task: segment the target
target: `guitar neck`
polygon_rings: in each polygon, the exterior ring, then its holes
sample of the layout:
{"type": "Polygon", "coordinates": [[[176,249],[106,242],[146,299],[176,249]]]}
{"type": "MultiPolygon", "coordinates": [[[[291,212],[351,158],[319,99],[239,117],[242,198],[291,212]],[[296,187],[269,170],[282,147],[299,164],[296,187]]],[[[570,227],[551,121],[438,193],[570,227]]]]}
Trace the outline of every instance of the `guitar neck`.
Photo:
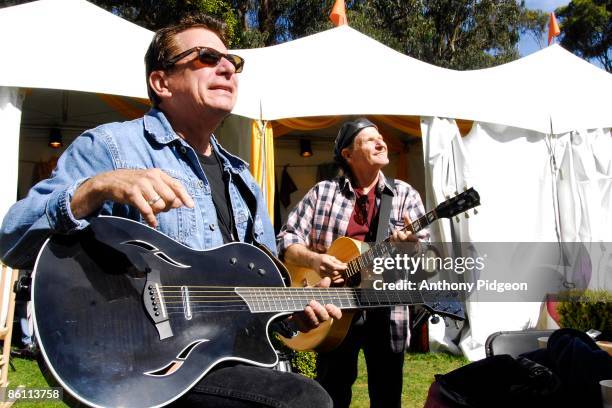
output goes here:
{"type": "Polygon", "coordinates": [[[411,222],[412,223],[402,230],[407,230],[413,233],[417,233],[438,219],[435,209],[430,211],[421,217],[416,220],[411,222]]]}
{"type": "Polygon", "coordinates": [[[291,312],[302,311],[312,298],[322,304],[333,304],[342,309],[363,309],[401,305],[409,305],[422,304],[428,301],[430,296],[433,300],[433,293],[407,290],[382,290],[359,288],[294,288],[272,287],[238,287],[234,290],[247,304],[252,313],[277,312],[291,312]]]}
{"type": "MultiPolygon", "coordinates": [[[[344,273],[344,278],[349,278],[360,273],[363,267],[372,264],[374,258],[390,256],[391,245],[389,236],[386,239],[374,245],[366,252],[348,262],[347,267],[344,273]]],[[[415,234],[422,230],[438,218],[435,209],[434,209],[414,221],[403,229],[411,232],[415,234]]]]}

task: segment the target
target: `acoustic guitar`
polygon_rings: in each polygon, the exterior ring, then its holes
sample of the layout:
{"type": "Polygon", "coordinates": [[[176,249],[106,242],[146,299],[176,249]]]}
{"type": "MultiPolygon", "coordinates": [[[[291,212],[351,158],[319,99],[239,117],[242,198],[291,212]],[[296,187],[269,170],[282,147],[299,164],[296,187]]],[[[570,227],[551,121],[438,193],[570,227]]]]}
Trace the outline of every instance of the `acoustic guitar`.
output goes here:
{"type": "MultiPolygon", "coordinates": [[[[344,272],[342,277],[345,281],[347,286],[371,287],[374,280],[379,278],[371,274],[373,258],[390,256],[394,249],[388,238],[376,244],[371,247],[366,243],[345,237],[340,237],[334,241],[326,253],[347,264],[347,268],[344,272]]],[[[332,350],[340,345],[345,338],[354,316],[355,312],[344,312],[340,320],[330,319],[307,333],[300,333],[293,338],[280,337],[284,344],[297,351],[314,350],[323,352],[332,350]]],[[[481,204],[478,192],[471,188],[441,203],[434,209],[413,222],[403,229],[417,233],[436,220],[442,218],[451,218],[481,204]]],[[[286,262],[285,264],[291,276],[292,285],[297,287],[310,286],[320,281],[322,277],[317,271],[286,262]]],[[[446,309],[438,307],[435,313],[456,318],[457,305],[446,305],[446,309]]]]}
{"type": "Polygon", "coordinates": [[[80,402],[92,406],[137,408],[166,405],[183,395],[219,363],[230,360],[268,367],[276,366],[278,358],[269,341],[268,326],[274,319],[304,309],[311,299],[324,303],[332,303],[344,309],[387,307],[400,304],[423,304],[434,308],[439,301],[437,292],[418,293],[357,288],[285,288],[283,264],[268,252],[253,245],[242,243],[230,243],[214,249],[202,251],[190,249],[155,230],[137,222],[115,217],[97,217],[92,220],[89,227],[77,234],[53,236],[46,241],[38,256],[33,274],[32,293],[34,324],[44,361],[59,384],[80,402]]]}

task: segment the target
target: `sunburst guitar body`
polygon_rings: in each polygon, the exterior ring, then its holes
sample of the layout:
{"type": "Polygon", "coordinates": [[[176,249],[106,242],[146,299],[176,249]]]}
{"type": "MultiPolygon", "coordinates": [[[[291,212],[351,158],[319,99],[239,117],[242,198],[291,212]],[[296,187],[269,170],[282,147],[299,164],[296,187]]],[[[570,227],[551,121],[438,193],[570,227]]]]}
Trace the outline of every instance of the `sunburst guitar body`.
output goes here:
{"type": "MultiPolygon", "coordinates": [[[[348,310],[343,312],[342,319],[332,319],[322,323],[316,328],[306,333],[300,333],[296,336],[292,338],[281,337],[281,339],[288,347],[298,351],[314,350],[323,352],[332,350],[341,344],[346,336],[354,316],[358,311],[348,310]]],[[[356,258],[369,249],[369,244],[346,237],[341,237],[334,241],[326,253],[333,256],[339,260],[346,263],[356,258]]],[[[293,287],[313,286],[319,282],[322,277],[315,271],[309,268],[299,266],[289,263],[285,264],[290,273],[293,287]]]]}

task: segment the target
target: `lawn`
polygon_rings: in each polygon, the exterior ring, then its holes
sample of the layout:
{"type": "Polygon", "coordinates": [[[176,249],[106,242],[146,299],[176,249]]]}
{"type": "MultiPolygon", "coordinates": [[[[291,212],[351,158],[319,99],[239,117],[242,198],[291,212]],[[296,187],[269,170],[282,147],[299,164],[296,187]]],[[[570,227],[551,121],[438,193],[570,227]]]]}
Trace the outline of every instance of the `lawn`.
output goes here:
{"type": "MultiPolygon", "coordinates": [[[[406,355],[404,371],[403,408],[422,408],[430,385],[433,380],[433,375],[437,373],[446,373],[469,362],[465,358],[441,354],[432,354],[412,353],[406,355]]],[[[9,369],[9,389],[21,385],[29,388],[46,387],[47,384],[35,362],[13,357],[12,362],[15,369],[9,369]]],[[[363,355],[360,355],[359,376],[353,388],[353,402],[350,407],[359,408],[369,407],[367,388],[367,377],[363,355]]],[[[25,408],[30,407],[34,408],[47,407],[67,407],[61,402],[47,402],[41,403],[20,402],[17,406],[25,408]]]]}

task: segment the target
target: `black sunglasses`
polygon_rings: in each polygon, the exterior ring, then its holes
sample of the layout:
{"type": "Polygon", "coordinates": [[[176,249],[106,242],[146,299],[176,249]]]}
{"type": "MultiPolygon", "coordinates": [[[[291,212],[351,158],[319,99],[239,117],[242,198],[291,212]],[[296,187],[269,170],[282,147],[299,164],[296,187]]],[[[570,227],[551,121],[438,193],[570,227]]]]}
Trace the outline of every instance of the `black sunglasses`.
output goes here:
{"type": "Polygon", "coordinates": [[[180,60],[186,56],[194,52],[197,52],[197,59],[203,64],[216,66],[222,58],[226,59],[234,66],[236,74],[242,72],[244,64],[244,59],[238,55],[230,54],[224,54],[214,49],[206,47],[197,46],[187,50],[171,58],[164,62],[164,68],[168,69],[175,65],[180,60]]]}

